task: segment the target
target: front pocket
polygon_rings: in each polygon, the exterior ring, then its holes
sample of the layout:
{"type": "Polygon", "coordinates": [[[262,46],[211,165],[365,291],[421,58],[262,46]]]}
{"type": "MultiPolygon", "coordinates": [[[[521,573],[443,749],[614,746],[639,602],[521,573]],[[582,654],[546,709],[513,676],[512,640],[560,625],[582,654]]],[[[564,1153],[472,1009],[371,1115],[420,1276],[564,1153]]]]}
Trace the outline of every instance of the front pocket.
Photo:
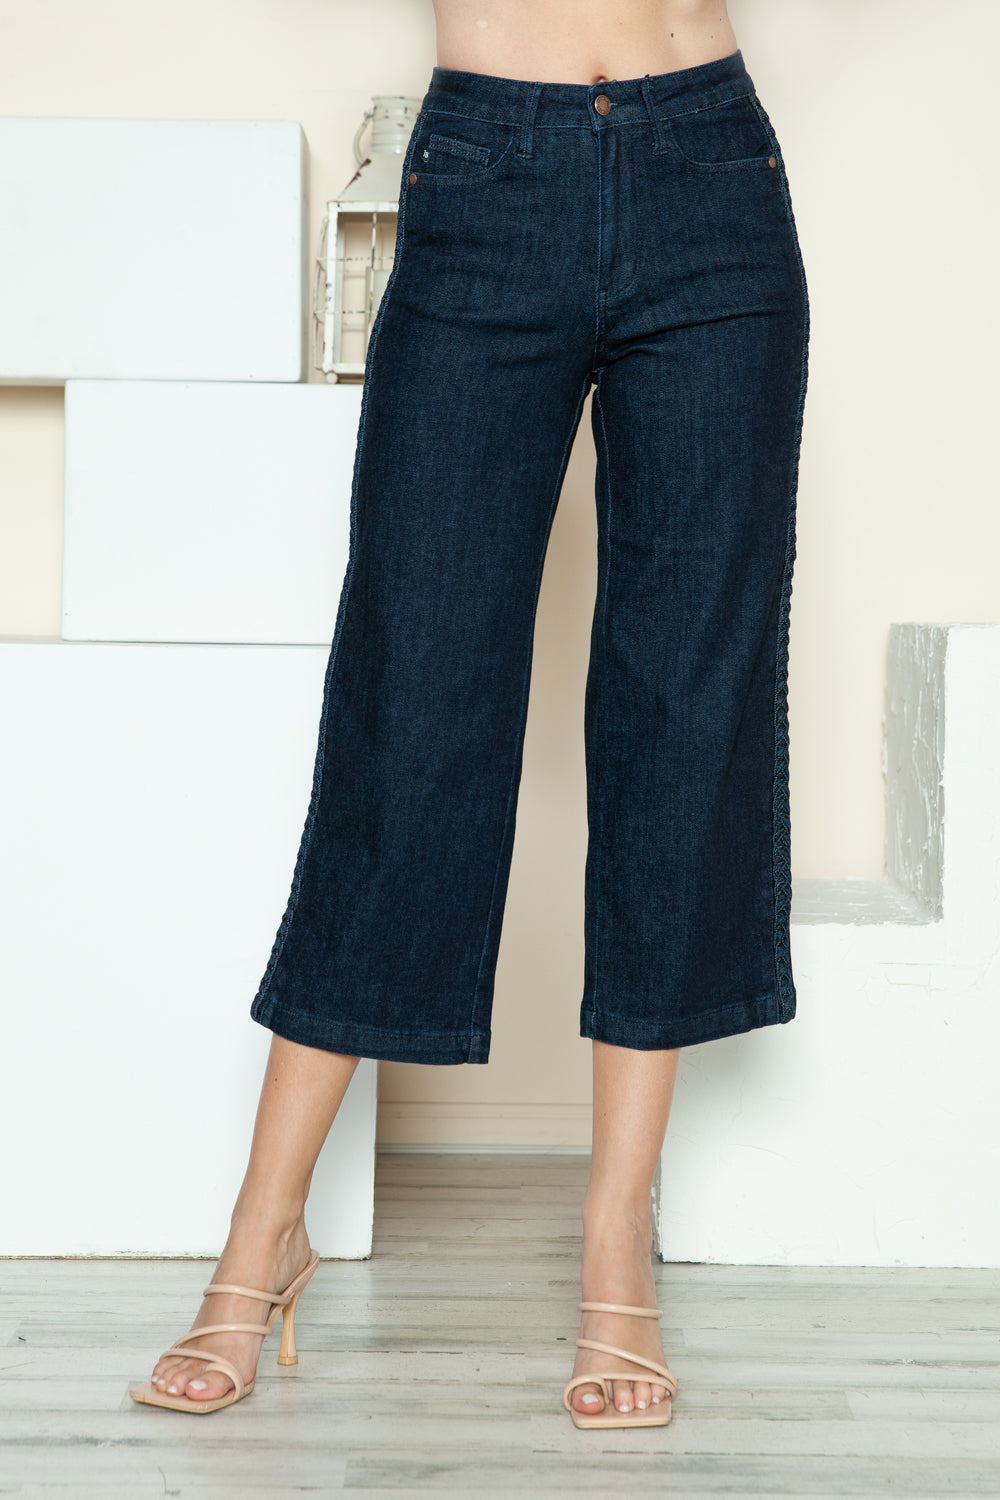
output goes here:
{"type": "Polygon", "coordinates": [[[677,152],[690,165],[713,168],[765,166],[774,156],[774,146],[749,93],[712,105],[671,117],[668,122],[671,136],[677,152]]]}

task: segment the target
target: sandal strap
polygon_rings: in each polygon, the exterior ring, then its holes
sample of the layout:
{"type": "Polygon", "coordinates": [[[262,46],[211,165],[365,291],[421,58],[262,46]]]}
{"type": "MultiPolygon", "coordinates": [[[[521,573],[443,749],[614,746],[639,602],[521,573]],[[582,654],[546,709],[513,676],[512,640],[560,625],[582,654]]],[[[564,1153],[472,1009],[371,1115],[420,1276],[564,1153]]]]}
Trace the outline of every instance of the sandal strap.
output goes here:
{"type": "Polygon", "coordinates": [[[563,1393],[563,1403],[566,1409],[572,1409],[571,1396],[572,1391],[582,1384],[597,1384],[602,1386],[604,1390],[607,1404],[613,1406],[613,1394],[608,1380],[598,1372],[574,1377],[566,1384],[563,1393]]]}
{"type": "MultiPolygon", "coordinates": [[[[579,1338],[575,1341],[578,1347],[590,1349],[620,1357],[637,1364],[655,1373],[664,1384],[675,1393],[677,1382],[671,1371],[665,1366],[645,1357],[626,1350],[597,1341],[579,1338]]],[[[616,1372],[611,1378],[627,1380],[635,1380],[643,1377],[622,1372],[616,1372]]]]}
{"type": "Polygon", "coordinates": [[[311,1249],[310,1260],[300,1273],[292,1280],[284,1292],[267,1291],[231,1283],[211,1282],[203,1291],[203,1295],[214,1292],[223,1292],[240,1294],[281,1306],[287,1305],[295,1294],[297,1283],[308,1278],[307,1273],[311,1274],[320,1259],[317,1251],[311,1249]]]}
{"type": "Polygon", "coordinates": [[[291,1300],[291,1294],[287,1293],[267,1292],[237,1284],[225,1283],[210,1283],[203,1291],[203,1295],[215,1292],[223,1292],[240,1294],[268,1302],[284,1305],[291,1300]]]}
{"type": "Polygon", "coordinates": [[[647,1308],[613,1303],[597,1302],[578,1302],[578,1308],[582,1311],[602,1311],[660,1318],[664,1315],[658,1308],[647,1308]]]}
{"type": "Polygon", "coordinates": [[[202,1325],[190,1330],[179,1338],[171,1348],[177,1348],[186,1341],[206,1334],[218,1332],[245,1332],[259,1334],[266,1336],[270,1334],[271,1329],[268,1325],[262,1324],[223,1323],[218,1325],[202,1325]]]}
{"type": "Polygon", "coordinates": [[[246,1388],[246,1384],[237,1366],[221,1355],[212,1351],[204,1350],[179,1350],[175,1344],[166,1354],[177,1352],[182,1353],[187,1357],[207,1360],[204,1373],[212,1369],[217,1370],[232,1380],[235,1388],[234,1400],[241,1400],[246,1388]]]}

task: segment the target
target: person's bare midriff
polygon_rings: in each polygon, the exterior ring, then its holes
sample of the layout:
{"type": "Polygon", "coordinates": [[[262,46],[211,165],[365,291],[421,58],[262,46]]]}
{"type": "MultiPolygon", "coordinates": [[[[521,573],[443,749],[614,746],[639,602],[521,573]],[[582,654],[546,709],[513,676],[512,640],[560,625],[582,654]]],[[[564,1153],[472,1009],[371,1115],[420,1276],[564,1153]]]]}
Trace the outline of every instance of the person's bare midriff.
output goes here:
{"type": "Polygon", "coordinates": [[[739,47],[723,0],[433,0],[437,27],[437,64],[444,68],[536,81],[592,84],[613,79],[630,79],[694,66],[733,54],[739,47]]]}

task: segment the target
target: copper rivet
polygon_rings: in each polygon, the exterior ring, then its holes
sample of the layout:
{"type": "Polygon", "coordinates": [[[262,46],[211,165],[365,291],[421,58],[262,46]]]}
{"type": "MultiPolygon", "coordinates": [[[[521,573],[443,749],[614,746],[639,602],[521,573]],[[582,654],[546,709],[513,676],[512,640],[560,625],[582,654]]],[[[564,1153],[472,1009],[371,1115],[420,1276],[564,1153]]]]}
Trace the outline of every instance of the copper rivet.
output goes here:
{"type": "Polygon", "coordinates": [[[607,115],[610,111],[611,105],[609,98],[602,94],[595,97],[594,102],[594,107],[597,112],[603,116],[607,115]]]}
{"type": "Polygon", "coordinates": [[[409,176],[409,181],[411,184],[416,183],[417,179],[416,173],[411,172],[409,176]]]}
{"type": "Polygon", "coordinates": [[[777,160],[773,155],[769,159],[769,166],[772,168],[776,168],[777,164],[777,160]]]}

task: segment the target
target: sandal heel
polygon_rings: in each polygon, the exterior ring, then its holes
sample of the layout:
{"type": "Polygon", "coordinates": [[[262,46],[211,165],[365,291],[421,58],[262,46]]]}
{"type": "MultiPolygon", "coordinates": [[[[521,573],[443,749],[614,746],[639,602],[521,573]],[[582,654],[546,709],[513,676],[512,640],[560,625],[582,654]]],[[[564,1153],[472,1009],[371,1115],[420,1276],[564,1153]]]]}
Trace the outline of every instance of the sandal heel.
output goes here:
{"type": "Polygon", "coordinates": [[[298,1361],[298,1357],[294,1332],[294,1323],[295,1313],[301,1290],[299,1290],[282,1310],[282,1333],[280,1347],[277,1358],[278,1364],[287,1366],[296,1365],[298,1361]]]}

